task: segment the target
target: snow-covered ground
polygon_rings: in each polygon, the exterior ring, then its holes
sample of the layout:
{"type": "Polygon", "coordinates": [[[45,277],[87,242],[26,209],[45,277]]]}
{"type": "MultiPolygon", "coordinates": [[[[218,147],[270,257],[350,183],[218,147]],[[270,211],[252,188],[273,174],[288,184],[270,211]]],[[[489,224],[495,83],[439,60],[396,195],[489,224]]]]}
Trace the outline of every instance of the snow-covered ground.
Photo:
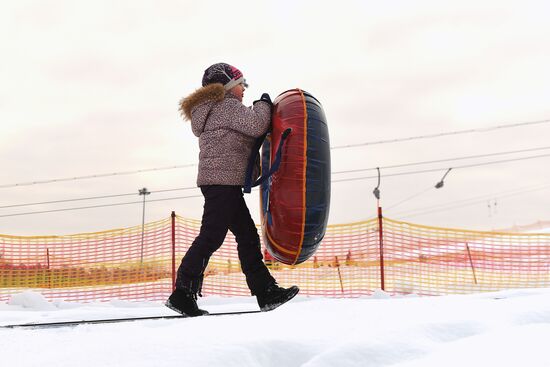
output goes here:
{"type": "MultiPolygon", "coordinates": [[[[379,291],[370,297],[355,299],[333,299],[300,297],[272,312],[245,315],[162,320],[49,329],[0,329],[0,359],[2,366],[69,366],[73,367],[140,366],[309,366],[446,366],[550,366],[550,353],[547,348],[550,337],[550,289],[524,289],[463,296],[425,297],[393,297],[379,291]]],[[[78,304],[63,302],[46,302],[39,293],[26,292],[12,298],[9,304],[0,304],[0,324],[114,317],[173,314],[159,303],[113,301],[108,303],[78,304]]],[[[200,305],[211,311],[253,309],[257,307],[252,297],[210,297],[199,300],[200,305]]]]}

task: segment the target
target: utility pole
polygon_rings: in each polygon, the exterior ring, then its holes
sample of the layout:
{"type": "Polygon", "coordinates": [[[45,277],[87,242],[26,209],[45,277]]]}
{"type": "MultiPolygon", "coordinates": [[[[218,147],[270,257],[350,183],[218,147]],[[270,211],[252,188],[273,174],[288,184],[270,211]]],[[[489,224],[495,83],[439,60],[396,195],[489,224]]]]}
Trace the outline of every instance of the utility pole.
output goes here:
{"type": "Polygon", "coordinates": [[[141,246],[141,264],[143,264],[144,248],[144,232],[145,212],[145,207],[146,195],[148,195],[152,192],[149,192],[145,187],[139,190],[139,196],[143,195],[143,202],[142,221],[142,225],[141,246]]]}
{"type": "Polygon", "coordinates": [[[385,292],[385,278],[384,259],[383,236],[383,221],[382,208],[380,205],[380,186],[381,176],[380,169],[381,168],[377,167],[378,178],[378,182],[376,188],[372,191],[377,200],[378,229],[379,231],[379,252],[380,272],[380,276],[381,290],[385,292]]]}

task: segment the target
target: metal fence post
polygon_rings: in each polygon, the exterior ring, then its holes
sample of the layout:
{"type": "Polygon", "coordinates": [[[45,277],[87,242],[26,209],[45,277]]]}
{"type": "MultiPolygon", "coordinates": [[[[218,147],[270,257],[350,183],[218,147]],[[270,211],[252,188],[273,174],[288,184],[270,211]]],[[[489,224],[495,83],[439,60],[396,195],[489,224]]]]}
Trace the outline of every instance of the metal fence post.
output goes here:
{"type": "Polygon", "coordinates": [[[172,290],[175,290],[176,282],[176,275],[175,248],[176,244],[175,227],[176,214],[175,211],[172,211],[171,216],[171,233],[172,255],[172,290]]]}
{"type": "Polygon", "coordinates": [[[384,261],[383,240],[383,222],[382,209],[379,205],[378,209],[378,213],[379,235],[379,246],[380,268],[381,290],[385,290],[385,282],[384,261]]]}

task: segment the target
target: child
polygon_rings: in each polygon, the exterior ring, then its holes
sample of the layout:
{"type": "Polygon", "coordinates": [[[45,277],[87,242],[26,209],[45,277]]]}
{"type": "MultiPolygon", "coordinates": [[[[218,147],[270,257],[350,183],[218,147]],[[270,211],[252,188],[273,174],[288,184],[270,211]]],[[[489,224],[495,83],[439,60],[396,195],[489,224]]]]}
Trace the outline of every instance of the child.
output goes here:
{"type": "Polygon", "coordinates": [[[201,289],[205,269],[212,254],[222,245],[228,230],[232,232],[236,238],[239,260],[251,294],[255,296],[262,311],[272,310],[294,297],[300,291],[296,285],[287,289],[279,287],[263,262],[258,233],[243,196],[242,188],[244,184],[248,161],[256,139],[266,133],[270,127],[272,104],[269,94],[265,93],[249,108],[242,104],[243,94],[247,85],[242,73],[236,67],[223,63],[217,63],[205,70],[202,82],[202,87],[181,101],[180,110],[184,118],[191,121],[192,132],[199,138],[200,153],[197,183],[203,194],[205,201],[200,232],[183,258],[177,274],[176,289],[166,302],[166,306],[187,316],[201,316],[209,313],[198,308],[196,301],[201,289]]]}

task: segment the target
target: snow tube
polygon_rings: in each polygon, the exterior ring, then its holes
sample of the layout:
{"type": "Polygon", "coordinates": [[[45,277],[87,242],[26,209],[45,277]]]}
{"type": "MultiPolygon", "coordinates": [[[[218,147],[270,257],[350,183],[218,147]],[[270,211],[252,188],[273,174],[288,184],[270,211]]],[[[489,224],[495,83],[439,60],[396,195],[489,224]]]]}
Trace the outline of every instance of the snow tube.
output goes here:
{"type": "Polygon", "coordinates": [[[318,100],[310,94],[299,89],[293,89],[283,93],[275,99],[273,108],[272,129],[262,145],[261,172],[268,172],[275,161],[275,156],[286,131],[288,135],[282,146],[282,153],[278,169],[260,185],[260,210],[264,243],[270,255],[277,261],[290,265],[304,262],[316,251],[325,234],[329,214],[330,194],[330,150],[328,129],[325,115],[322,107],[318,100]]]}

